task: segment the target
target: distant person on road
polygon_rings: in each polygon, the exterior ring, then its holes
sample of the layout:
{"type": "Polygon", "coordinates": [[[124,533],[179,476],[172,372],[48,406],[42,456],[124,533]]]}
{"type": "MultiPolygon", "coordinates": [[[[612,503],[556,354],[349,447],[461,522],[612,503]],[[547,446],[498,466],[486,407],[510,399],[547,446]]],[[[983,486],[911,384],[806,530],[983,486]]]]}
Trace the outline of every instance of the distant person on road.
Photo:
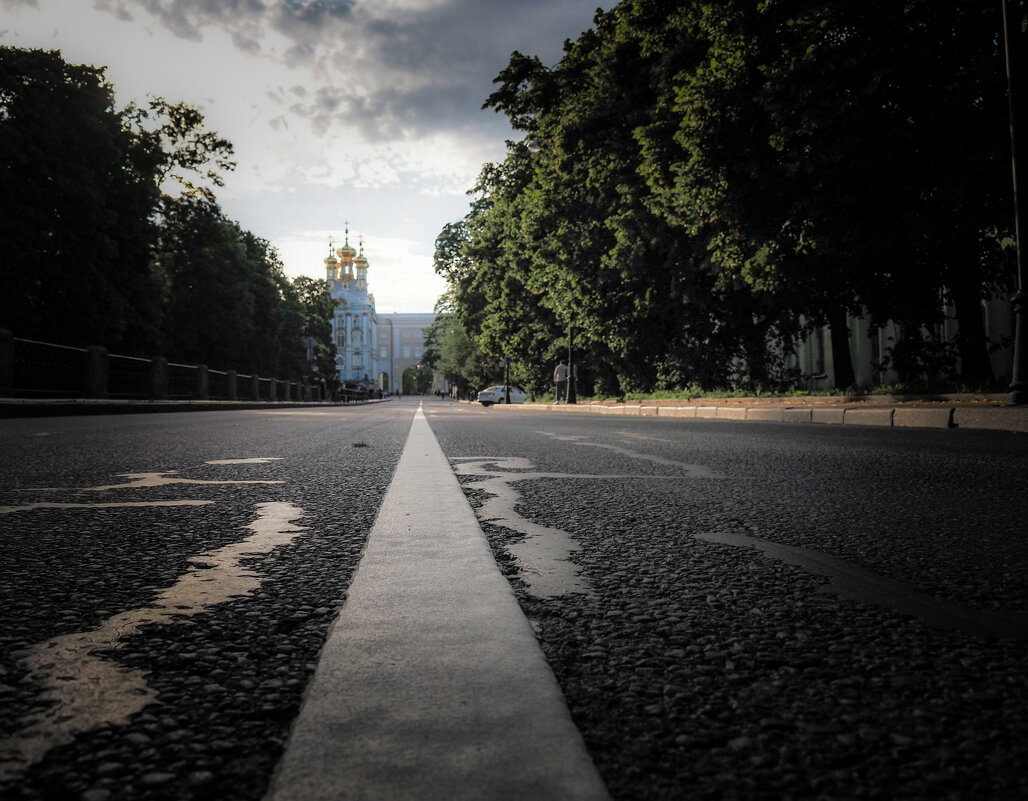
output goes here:
{"type": "Polygon", "coordinates": [[[554,380],[556,387],[556,400],[559,404],[563,398],[565,402],[567,398],[569,369],[565,360],[561,359],[556,367],[554,373],[554,380]]]}

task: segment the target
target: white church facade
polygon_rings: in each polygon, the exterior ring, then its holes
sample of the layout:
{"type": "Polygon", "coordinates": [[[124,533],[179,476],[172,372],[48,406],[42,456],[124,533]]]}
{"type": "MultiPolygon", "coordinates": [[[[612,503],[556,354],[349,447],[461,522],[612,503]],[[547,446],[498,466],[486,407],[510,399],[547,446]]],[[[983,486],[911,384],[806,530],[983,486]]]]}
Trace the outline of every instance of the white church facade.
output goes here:
{"type": "Polygon", "coordinates": [[[369,264],[361,242],[359,251],[349,245],[347,229],[344,244],[325,259],[326,277],[336,304],[332,321],[332,338],[336,348],[336,368],[341,384],[391,392],[402,389],[402,377],[405,370],[420,364],[424,351],[426,330],[435,319],[434,313],[415,313],[379,315],[376,310],[374,295],[369,292],[368,283],[369,264]]]}

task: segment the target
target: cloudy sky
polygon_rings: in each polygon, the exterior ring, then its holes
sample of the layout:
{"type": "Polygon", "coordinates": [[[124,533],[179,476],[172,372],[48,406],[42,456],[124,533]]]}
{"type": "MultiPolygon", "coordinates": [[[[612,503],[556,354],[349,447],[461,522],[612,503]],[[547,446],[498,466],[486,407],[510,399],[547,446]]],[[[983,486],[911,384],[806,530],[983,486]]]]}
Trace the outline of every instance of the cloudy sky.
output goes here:
{"type": "Polygon", "coordinates": [[[0,42],[7,45],[60,50],[68,62],[106,66],[120,106],[154,95],[194,104],[204,111],[208,126],[234,143],[238,165],[218,195],[225,214],[278,247],[288,275],[322,276],[330,239],[340,243],[348,219],[351,245],[362,239],[370,263],[369,280],[380,313],[430,311],[445,285],[431,270],[434,241],[445,223],[460,219],[468,211],[468,195],[483,163],[504,158],[504,139],[513,138],[504,116],[480,108],[513,50],[536,55],[549,65],[559,61],[563,42],[590,28],[599,0],[0,0],[0,42]]]}

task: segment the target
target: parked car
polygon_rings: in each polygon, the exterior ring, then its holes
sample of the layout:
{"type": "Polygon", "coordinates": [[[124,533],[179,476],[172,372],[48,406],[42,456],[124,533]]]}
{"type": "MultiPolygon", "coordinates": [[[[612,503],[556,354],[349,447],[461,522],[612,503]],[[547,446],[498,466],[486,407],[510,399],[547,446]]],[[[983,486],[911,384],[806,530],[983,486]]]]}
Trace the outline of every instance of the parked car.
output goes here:
{"type": "MultiPolygon", "coordinates": [[[[477,399],[482,405],[487,407],[495,403],[501,404],[506,402],[505,385],[499,385],[486,388],[479,392],[477,399]]],[[[510,403],[524,403],[527,398],[527,394],[518,387],[510,384],[510,403]]]]}

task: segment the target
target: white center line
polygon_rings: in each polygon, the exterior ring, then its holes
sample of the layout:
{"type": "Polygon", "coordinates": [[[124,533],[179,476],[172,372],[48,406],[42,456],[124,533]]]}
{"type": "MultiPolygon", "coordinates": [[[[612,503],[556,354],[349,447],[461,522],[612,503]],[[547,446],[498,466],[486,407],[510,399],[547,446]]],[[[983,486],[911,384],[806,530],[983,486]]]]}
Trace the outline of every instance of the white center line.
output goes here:
{"type": "Polygon", "coordinates": [[[344,605],[332,630],[268,795],[267,801],[324,801],[328,799],[406,799],[460,801],[531,799],[538,801],[610,799],[570,717],[556,681],[506,579],[500,573],[476,519],[420,408],[344,605]]]}

